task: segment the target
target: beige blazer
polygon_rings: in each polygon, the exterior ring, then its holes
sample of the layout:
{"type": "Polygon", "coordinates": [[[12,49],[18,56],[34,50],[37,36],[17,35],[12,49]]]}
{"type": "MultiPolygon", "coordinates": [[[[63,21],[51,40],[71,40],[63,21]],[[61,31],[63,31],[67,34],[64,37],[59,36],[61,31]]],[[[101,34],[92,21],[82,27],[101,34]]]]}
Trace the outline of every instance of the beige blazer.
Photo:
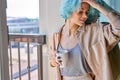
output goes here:
{"type": "MultiPolygon", "coordinates": [[[[85,25],[87,26],[78,29],[75,34],[75,38],[79,41],[78,42],[80,45],[82,49],[84,55],[93,73],[95,77],[95,80],[115,80],[116,76],[114,76],[114,79],[113,77],[113,73],[115,73],[113,69],[111,68],[111,64],[109,54],[108,54],[115,46],[119,41],[120,39],[120,15],[118,15],[118,14],[114,12],[109,12],[111,13],[108,13],[107,17],[111,18],[110,19],[110,24],[98,23],[94,23],[90,25],[85,25]]],[[[53,55],[54,56],[53,52],[51,52],[57,49],[57,47],[60,35],[60,31],[54,33],[51,39],[50,52],[50,58],[51,60],[53,55]]],[[[58,76],[60,77],[60,72],[58,72],[58,76]]],[[[114,68],[115,66],[113,66],[113,63],[116,63],[114,62],[112,62],[112,65],[114,68]]],[[[116,66],[117,67],[115,68],[120,68],[120,64],[119,67],[116,66]]],[[[119,74],[120,71],[116,74],[116,75],[119,74]]],[[[61,80],[59,77],[57,80],[61,80]]],[[[111,55],[113,55],[116,53],[112,52],[115,53],[111,55]]],[[[120,51],[118,51],[119,52],[120,54],[120,51]]],[[[118,69],[119,71],[120,69],[118,69]]]]}

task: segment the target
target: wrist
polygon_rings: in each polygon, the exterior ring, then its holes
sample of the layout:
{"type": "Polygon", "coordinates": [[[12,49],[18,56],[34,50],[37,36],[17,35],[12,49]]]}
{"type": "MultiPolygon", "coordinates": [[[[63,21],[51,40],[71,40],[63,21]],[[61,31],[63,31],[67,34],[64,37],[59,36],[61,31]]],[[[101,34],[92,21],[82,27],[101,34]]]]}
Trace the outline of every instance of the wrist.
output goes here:
{"type": "Polygon", "coordinates": [[[100,5],[98,3],[94,2],[92,3],[92,7],[96,9],[100,7],[100,5]]]}
{"type": "Polygon", "coordinates": [[[99,4],[98,3],[94,3],[94,8],[96,9],[105,16],[107,16],[110,11],[99,4]]]}

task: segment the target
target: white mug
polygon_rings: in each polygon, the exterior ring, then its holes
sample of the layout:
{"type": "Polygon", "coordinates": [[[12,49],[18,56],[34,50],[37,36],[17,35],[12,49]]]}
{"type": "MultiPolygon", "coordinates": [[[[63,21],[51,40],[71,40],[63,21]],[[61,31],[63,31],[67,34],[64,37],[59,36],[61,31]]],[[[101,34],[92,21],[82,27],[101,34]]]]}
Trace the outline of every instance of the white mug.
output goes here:
{"type": "Polygon", "coordinates": [[[59,60],[61,60],[60,67],[60,68],[64,68],[67,64],[68,60],[68,51],[67,50],[64,50],[57,52],[56,57],[56,59],[59,64],[59,60]]]}

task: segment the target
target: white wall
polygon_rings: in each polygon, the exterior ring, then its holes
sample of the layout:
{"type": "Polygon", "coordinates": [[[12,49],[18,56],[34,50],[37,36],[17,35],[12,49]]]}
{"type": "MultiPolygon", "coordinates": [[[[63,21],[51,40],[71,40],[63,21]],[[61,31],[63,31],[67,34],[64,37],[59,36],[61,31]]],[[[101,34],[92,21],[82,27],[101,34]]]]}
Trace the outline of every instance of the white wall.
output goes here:
{"type": "Polygon", "coordinates": [[[61,27],[61,26],[64,22],[64,21],[60,16],[59,11],[59,7],[62,0],[40,0],[40,12],[39,10],[40,14],[40,33],[43,34],[49,34],[59,27],[61,27]]]}
{"type": "MultiPolygon", "coordinates": [[[[40,5],[39,9],[40,15],[39,20],[40,18],[40,34],[44,34],[47,35],[47,46],[48,44],[48,39],[50,34],[51,36],[51,32],[52,33],[64,24],[64,21],[61,17],[59,13],[59,7],[62,0],[40,0],[39,5],[40,5]]],[[[44,62],[43,66],[44,70],[43,68],[44,75],[43,73],[44,80],[55,80],[54,77],[55,79],[54,75],[55,77],[55,69],[50,67],[49,65],[48,52],[47,50],[47,52],[43,54],[43,61],[44,59],[43,64],[44,62]]]]}

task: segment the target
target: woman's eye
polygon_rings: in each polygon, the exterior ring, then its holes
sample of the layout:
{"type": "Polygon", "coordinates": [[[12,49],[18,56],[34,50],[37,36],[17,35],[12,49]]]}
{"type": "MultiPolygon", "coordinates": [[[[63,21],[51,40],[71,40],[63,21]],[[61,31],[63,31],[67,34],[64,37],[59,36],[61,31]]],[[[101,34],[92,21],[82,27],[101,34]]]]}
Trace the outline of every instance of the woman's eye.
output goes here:
{"type": "Polygon", "coordinates": [[[82,11],[77,12],[80,14],[81,14],[84,12],[82,11]]]}

